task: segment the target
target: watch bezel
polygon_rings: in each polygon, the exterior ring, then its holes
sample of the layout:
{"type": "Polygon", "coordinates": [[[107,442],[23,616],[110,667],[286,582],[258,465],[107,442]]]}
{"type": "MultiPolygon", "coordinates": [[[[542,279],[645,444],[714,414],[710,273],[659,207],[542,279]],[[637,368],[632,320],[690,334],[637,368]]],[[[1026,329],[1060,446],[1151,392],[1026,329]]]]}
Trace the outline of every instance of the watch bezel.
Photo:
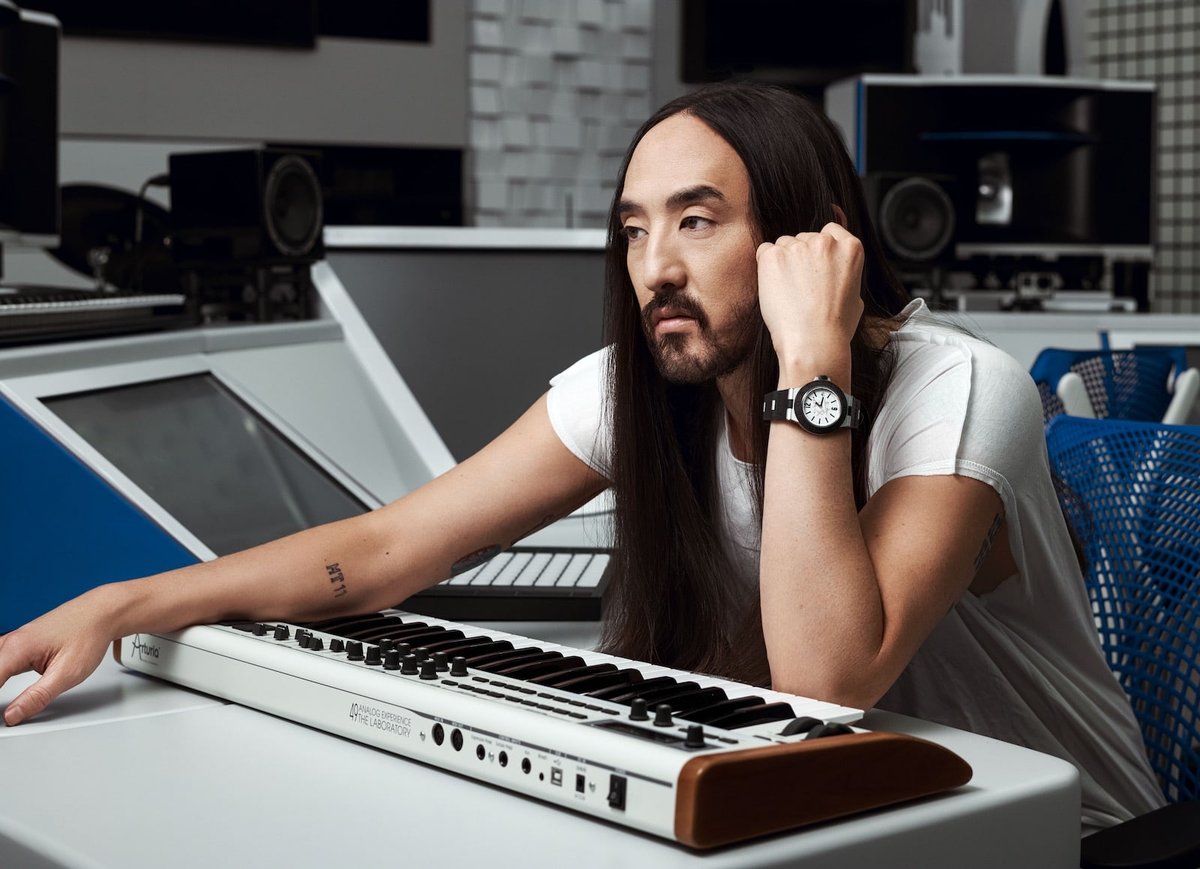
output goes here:
{"type": "Polygon", "coordinates": [[[806,430],[815,434],[827,434],[838,430],[843,427],[850,412],[849,402],[845,393],[833,381],[826,377],[820,376],[799,388],[792,402],[792,413],[797,423],[806,430]],[[809,394],[818,389],[823,389],[832,392],[838,399],[841,410],[834,422],[827,425],[822,425],[814,423],[805,416],[803,409],[804,401],[809,394]]]}

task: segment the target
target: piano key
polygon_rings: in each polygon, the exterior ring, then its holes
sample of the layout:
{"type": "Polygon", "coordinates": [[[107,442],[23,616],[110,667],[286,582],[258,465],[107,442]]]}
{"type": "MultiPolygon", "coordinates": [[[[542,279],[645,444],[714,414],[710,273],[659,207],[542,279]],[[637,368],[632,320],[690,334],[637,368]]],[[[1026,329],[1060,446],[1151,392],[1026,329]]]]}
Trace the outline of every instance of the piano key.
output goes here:
{"type": "Polygon", "coordinates": [[[673,677],[661,676],[646,680],[643,673],[643,679],[635,684],[615,685],[587,692],[592,698],[629,705],[633,699],[653,690],[680,684],[673,677]]]}
{"type": "Polygon", "coordinates": [[[511,653],[496,655],[495,659],[482,664],[476,664],[475,668],[490,673],[501,675],[505,675],[505,670],[514,668],[523,664],[562,660],[563,656],[561,652],[527,648],[515,650],[511,653]]]}
{"type": "Polygon", "coordinates": [[[572,556],[570,562],[555,582],[555,587],[573,587],[580,576],[583,573],[592,557],[591,555],[577,555],[572,556]]]}
{"type": "MultiPolygon", "coordinates": [[[[700,690],[700,685],[694,681],[676,682],[674,686],[666,686],[636,695],[644,699],[648,707],[652,708],[660,703],[671,703],[673,698],[700,690]]],[[[627,705],[633,698],[631,696],[630,700],[624,701],[627,705]]]]}
{"type": "Polygon", "coordinates": [[[737,710],[726,715],[709,721],[709,726],[730,730],[767,723],[779,722],[792,719],[793,711],[790,704],[779,702],[773,702],[737,710]]]}
{"type": "Polygon", "coordinates": [[[533,555],[529,553],[518,553],[514,555],[499,573],[488,584],[494,587],[502,587],[511,585],[523,569],[532,561],[533,555]]]}
{"type": "Polygon", "coordinates": [[[733,698],[692,710],[687,716],[688,720],[696,723],[707,724],[740,709],[764,705],[761,697],[749,697],[733,698]]]}
{"type": "Polygon", "coordinates": [[[568,691],[579,695],[590,696],[590,692],[612,686],[628,686],[641,680],[641,676],[636,669],[628,668],[594,673],[575,677],[567,681],[555,685],[559,690],[568,691]]]}
{"type": "Polygon", "coordinates": [[[612,672],[617,670],[616,665],[611,663],[600,663],[602,664],[585,665],[569,671],[562,671],[548,674],[528,680],[533,684],[546,685],[553,687],[559,687],[561,683],[572,679],[597,673],[612,672]]]}
{"type": "Polygon", "coordinates": [[[541,574],[547,567],[551,559],[551,553],[535,553],[533,556],[511,583],[514,586],[528,586],[536,584],[541,574]]]}
{"type": "Polygon", "coordinates": [[[578,588],[596,588],[599,584],[609,562],[609,556],[597,554],[593,556],[585,571],[573,585],[578,588]]]}
{"type": "MultiPolygon", "coordinates": [[[[536,578],[534,584],[539,587],[554,587],[562,573],[570,563],[572,556],[568,553],[554,553],[548,564],[536,578]]],[[[514,584],[521,585],[525,583],[518,582],[514,584]]]]}
{"type": "Polygon", "coordinates": [[[482,585],[489,585],[494,577],[508,564],[512,557],[511,553],[503,552],[491,559],[469,584],[473,586],[482,585]]]}
{"type": "Polygon", "coordinates": [[[728,699],[721,688],[708,687],[687,693],[677,695],[667,700],[661,700],[657,703],[667,703],[674,713],[687,718],[687,713],[728,699]]]}
{"type": "Polygon", "coordinates": [[[550,653],[559,657],[539,662],[529,662],[493,671],[500,675],[504,675],[516,679],[530,680],[546,673],[559,672],[578,667],[583,665],[583,659],[577,656],[562,656],[558,653],[550,653]]]}
{"type": "MultiPolygon", "coordinates": [[[[432,642],[425,641],[424,645],[432,652],[444,652],[449,656],[490,643],[490,638],[482,636],[464,637],[454,638],[450,637],[432,642]]],[[[450,634],[459,633],[451,630],[450,634]]]]}
{"type": "Polygon", "coordinates": [[[467,571],[463,572],[443,581],[443,584],[453,586],[468,585],[474,577],[486,567],[486,564],[467,571]]]}

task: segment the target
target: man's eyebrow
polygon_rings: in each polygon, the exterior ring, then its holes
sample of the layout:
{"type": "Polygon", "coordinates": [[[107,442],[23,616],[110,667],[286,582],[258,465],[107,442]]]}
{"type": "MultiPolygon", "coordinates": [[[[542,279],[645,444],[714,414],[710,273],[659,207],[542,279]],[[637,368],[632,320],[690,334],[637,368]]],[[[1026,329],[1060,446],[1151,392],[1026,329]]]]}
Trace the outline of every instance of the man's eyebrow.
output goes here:
{"type": "MultiPolygon", "coordinates": [[[[716,188],[709,185],[698,185],[677,191],[669,196],[666,202],[667,209],[673,211],[690,205],[713,200],[720,202],[725,202],[725,196],[716,188]]],[[[618,214],[622,216],[632,213],[645,211],[643,206],[636,202],[623,198],[618,204],[618,214]]]]}

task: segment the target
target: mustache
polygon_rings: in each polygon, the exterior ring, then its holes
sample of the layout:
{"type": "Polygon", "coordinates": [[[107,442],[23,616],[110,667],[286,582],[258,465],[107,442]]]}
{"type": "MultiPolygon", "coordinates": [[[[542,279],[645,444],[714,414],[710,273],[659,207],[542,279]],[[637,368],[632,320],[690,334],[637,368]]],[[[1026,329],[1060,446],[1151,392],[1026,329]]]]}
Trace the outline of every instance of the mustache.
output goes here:
{"type": "Polygon", "coordinates": [[[707,317],[697,301],[691,297],[678,292],[654,296],[641,311],[642,324],[648,336],[654,332],[654,326],[653,317],[656,312],[669,308],[674,312],[696,320],[701,330],[708,328],[707,317]]]}

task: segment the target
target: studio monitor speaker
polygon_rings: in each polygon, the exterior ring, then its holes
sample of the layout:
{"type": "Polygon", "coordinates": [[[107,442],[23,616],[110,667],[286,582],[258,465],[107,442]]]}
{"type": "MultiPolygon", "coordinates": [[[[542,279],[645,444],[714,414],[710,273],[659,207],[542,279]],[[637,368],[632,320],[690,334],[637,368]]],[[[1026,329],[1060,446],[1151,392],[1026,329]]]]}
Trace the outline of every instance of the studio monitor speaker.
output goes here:
{"type": "Polygon", "coordinates": [[[309,152],[272,148],[171,154],[169,159],[171,198],[172,255],[176,263],[194,268],[307,263],[323,258],[323,195],[318,173],[320,156],[309,152]]]}
{"type": "Polygon", "coordinates": [[[957,222],[953,178],[946,175],[899,173],[870,173],[863,180],[868,206],[886,253],[896,264],[919,267],[940,265],[952,256],[957,222]]]}

